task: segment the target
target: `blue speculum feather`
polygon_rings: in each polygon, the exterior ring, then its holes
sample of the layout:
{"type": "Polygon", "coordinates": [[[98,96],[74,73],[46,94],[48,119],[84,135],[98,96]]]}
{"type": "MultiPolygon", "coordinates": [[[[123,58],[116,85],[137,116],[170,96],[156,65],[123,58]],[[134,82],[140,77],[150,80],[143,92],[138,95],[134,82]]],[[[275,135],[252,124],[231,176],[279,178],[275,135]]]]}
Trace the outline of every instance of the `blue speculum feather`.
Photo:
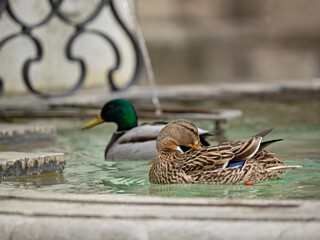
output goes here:
{"type": "Polygon", "coordinates": [[[227,168],[232,167],[239,166],[243,166],[245,162],[246,161],[242,161],[240,162],[231,163],[230,165],[230,162],[227,166],[227,168]]]}

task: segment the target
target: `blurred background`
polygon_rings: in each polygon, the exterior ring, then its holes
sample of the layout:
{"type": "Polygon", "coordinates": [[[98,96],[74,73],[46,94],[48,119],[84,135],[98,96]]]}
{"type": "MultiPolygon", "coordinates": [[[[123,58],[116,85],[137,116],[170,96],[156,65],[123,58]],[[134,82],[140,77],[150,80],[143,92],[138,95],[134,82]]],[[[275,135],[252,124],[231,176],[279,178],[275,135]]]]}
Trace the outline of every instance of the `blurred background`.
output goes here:
{"type": "Polygon", "coordinates": [[[149,47],[159,83],[203,82],[208,83],[230,81],[249,81],[258,82],[288,80],[301,80],[311,78],[316,78],[320,76],[320,19],[318,11],[320,5],[320,1],[285,1],[261,0],[263,1],[247,0],[240,1],[234,0],[201,0],[197,1],[191,0],[136,0],[137,13],[149,47]]]}
{"type": "MultiPolygon", "coordinates": [[[[145,37],[153,65],[158,85],[235,82],[272,82],[303,81],[320,78],[320,19],[319,14],[320,2],[315,0],[302,1],[298,0],[285,1],[261,0],[215,0],[130,0],[130,6],[135,12],[145,37]]],[[[54,89],[65,89],[73,85],[79,76],[79,66],[75,63],[65,60],[65,48],[67,40],[74,32],[74,26],[65,24],[58,17],[53,17],[48,23],[33,30],[33,34],[42,40],[44,52],[43,59],[32,66],[30,72],[31,79],[36,88],[46,91],[54,89]]],[[[108,43],[93,34],[85,34],[77,38],[72,47],[72,53],[85,59],[88,70],[83,88],[109,87],[106,81],[108,70],[113,66],[115,59],[114,54],[108,43]]],[[[21,74],[21,68],[26,59],[36,55],[33,43],[26,36],[20,36],[4,45],[0,51],[0,75],[3,80],[6,93],[22,93],[26,91],[21,74]]],[[[86,25],[86,29],[96,29],[104,32],[118,44],[122,62],[119,70],[115,72],[115,80],[126,83],[132,74],[134,66],[134,53],[128,39],[111,14],[110,7],[105,6],[99,15],[86,25]]],[[[13,0],[9,2],[13,10],[20,19],[30,24],[37,23],[48,14],[50,7],[47,1],[33,1],[13,0]]],[[[101,1],[97,0],[88,0],[82,1],[64,0],[60,8],[61,14],[75,22],[81,21],[89,16],[101,1]]],[[[8,16],[7,12],[3,12],[0,21],[0,40],[19,31],[21,27],[8,16]]],[[[122,1],[114,1],[119,14],[135,36],[134,24],[122,1]]],[[[143,70],[137,85],[149,85],[143,70]]]]}

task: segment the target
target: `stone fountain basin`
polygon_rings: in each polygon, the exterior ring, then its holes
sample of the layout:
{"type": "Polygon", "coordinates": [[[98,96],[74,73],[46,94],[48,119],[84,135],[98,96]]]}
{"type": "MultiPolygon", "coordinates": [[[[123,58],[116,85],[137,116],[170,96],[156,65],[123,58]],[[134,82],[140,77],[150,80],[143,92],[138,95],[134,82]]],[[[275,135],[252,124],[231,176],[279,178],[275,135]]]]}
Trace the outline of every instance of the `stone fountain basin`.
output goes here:
{"type": "Polygon", "coordinates": [[[240,200],[192,198],[168,198],[118,195],[84,194],[63,194],[31,191],[27,190],[8,191],[0,192],[0,231],[2,240],[21,239],[149,239],[240,239],[318,239],[318,232],[320,217],[320,202],[314,201],[240,200]]]}

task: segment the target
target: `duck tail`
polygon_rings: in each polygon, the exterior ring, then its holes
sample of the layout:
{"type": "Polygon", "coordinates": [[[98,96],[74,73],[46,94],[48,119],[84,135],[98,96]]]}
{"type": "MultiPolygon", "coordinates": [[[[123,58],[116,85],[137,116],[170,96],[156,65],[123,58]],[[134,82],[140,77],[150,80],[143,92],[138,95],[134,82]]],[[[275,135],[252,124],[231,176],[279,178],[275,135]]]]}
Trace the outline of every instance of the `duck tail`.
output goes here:
{"type": "Polygon", "coordinates": [[[282,177],[287,174],[290,170],[302,167],[297,165],[295,166],[286,166],[282,165],[282,166],[277,165],[279,166],[274,166],[266,169],[268,172],[269,178],[270,180],[277,179],[281,178],[282,177]]]}
{"type": "Polygon", "coordinates": [[[268,168],[266,169],[270,172],[283,172],[287,173],[289,171],[293,169],[299,168],[303,167],[299,165],[292,165],[290,166],[276,166],[268,168]]]}
{"type": "Polygon", "coordinates": [[[262,137],[263,138],[273,130],[274,130],[274,128],[271,128],[267,129],[251,137],[262,137]]]}
{"type": "Polygon", "coordinates": [[[282,139],[273,139],[275,140],[265,141],[260,143],[260,145],[259,150],[263,150],[264,149],[270,145],[276,142],[284,140],[282,139]]]}

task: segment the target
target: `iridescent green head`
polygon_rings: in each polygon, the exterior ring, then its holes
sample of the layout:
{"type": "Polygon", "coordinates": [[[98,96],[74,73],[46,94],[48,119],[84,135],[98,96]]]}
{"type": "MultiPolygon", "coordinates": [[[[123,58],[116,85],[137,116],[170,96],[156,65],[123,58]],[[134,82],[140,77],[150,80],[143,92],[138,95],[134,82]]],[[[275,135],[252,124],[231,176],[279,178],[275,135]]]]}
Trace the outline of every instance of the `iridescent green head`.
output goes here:
{"type": "Polygon", "coordinates": [[[89,122],[82,128],[84,129],[92,127],[103,122],[112,122],[116,123],[118,127],[117,131],[121,131],[128,130],[132,128],[137,126],[137,117],[136,112],[134,108],[131,103],[126,100],[122,99],[116,99],[106,103],[101,110],[100,115],[95,119],[90,122],[89,122]]]}

